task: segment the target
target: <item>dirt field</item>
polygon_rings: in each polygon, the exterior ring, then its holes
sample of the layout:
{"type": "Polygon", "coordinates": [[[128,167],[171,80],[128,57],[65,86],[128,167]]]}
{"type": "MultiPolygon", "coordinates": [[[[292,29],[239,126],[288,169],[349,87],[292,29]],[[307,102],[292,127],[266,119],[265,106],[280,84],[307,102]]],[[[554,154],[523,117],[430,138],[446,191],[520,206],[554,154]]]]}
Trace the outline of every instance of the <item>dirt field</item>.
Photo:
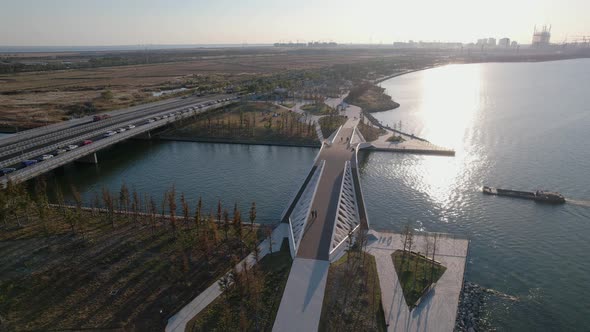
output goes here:
{"type": "MultiPolygon", "coordinates": [[[[58,212],[53,210],[48,236],[39,223],[25,221],[21,227],[12,226],[0,228],[0,326],[0,330],[12,331],[35,330],[106,329],[132,331],[149,331],[162,330],[168,318],[197,295],[232,266],[232,254],[240,255],[239,244],[232,227],[227,241],[220,226],[218,242],[203,241],[204,224],[197,233],[193,225],[179,222],[176,237],[168,224],[158,222],[152,225],[144,221],[132,222],[131,218],[118,217],[114,227],[101,216],[93,216],[87,211],[74,236],[58,212]],[[210,253],[208,264],[203,252],[205,242],[210,253]],[[193,247],[185,245],[191,238],[195,243],[193,247]]],[[[258,236],[256,228],[252,232],[250,226],[244,226],[243,240],[249,244],[258,236]]]]}
{"type": "Polygon", "coordinates": [[[85,103],[92,102],[97,111],[116,109],[136,103],[152,101],[151,91],[181,87],[196,88],[222,88],[244,80],[289,70],[310,69],[324,67],[336,64],[354,63],[375,57],[379,54],[363,51],[327,52],[288,52],[269,48],[269,51],[249,53],[226,56],[217,54],[191,57],[184,54],[180,61],[175,57],[170,60],[175,62],[125,66],[4,74],[0,75],[0,127],[20,126],[29,127],[42,125],[46,122],[53,122],[62,120],[72,108],[85,103]],[[101,93],[109,89],[113,94],[113,98],[108,100],[101,99],[101,93]]]}

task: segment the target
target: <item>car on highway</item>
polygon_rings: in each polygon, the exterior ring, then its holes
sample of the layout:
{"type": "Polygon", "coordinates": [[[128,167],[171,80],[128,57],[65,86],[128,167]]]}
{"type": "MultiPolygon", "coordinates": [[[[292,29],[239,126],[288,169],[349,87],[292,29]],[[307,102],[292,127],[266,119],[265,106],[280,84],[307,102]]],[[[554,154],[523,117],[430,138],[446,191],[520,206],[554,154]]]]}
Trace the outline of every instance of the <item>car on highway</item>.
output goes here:
{"type": "Polygon", "coordinates": [[[62,154],[68,151],[65,149],[58,149],[52,154],[57,155],[62,154]]]}
{"type": "Polygon", "coordinates": [[[106,138],[107,137],[109,137],[114,135],[118,132],[113,131],[109,131],[107,132],[102,136],[106,138]]]}
{"type": "Polygon", "coordinates": [[[127,129],[132,129],[136,127],[135,125],[131,124],[127,126],[127,129]]]}
{"type": "Polygon", "coordinates": [[[65,149],[68,151],[72,151],[74,149],[78,147],[78,145],[68,145],[65,149]]]}
{"type": "Polygon", "coordinates": [[[152,119],[148,119],[148,123],[152,123],[156,121],[155,119],[151,118],[152,119]]]}
{"type": "Polygon", "coordinates": [[[21,164],[25,167],[27,167],[35,164],[39,161],[35,160],[23,160],[21,164]]]}
{"type": "Polygon", "coordinates": [[[45,154],[43,155],[36,160],[41,161],[42,161],[50,159],[54,157],[52,154],[45,154]]]}
{"type": "Polygon", "coordinates": [[[124,128],[119,128],[116,130],[117,133],[121,133],[127,130],[124,128]]]}
{"type": "Polygon", "coordinates": [[[168,118],[168,115],[163,115],[162,118],[168,118]]]}
{"type": "Polygon", "coordinates": [[[93,143],[93,141],[91,140],[84,140],[82,143],[82,145],[88,145],[93,143]]]}
{"type": "Polygon", "coordinates": [[[5,169],[0,169],[0,176],[5,176],[3,175],[9,174],[17,170],[15,169],[17,168],[3,168],[5,169]]]}

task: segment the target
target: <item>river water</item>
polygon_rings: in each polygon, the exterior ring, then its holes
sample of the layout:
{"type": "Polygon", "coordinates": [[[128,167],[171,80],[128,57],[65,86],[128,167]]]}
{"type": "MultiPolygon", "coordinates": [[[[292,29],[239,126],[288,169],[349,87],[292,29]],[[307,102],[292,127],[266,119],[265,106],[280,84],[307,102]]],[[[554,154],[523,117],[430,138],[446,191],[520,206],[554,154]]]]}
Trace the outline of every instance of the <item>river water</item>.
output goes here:
{"type": "Polygon", "coordinates": [[[54,173],[54,178],[68,197],[72,183],[89,203],[96,193],[100,193],[103,187],[118,194],[123,181],[131,190],[136,190],[140,195],[147,194],[152,196],[159,207],[164,193],[174,185],[178,200],[183,192],[193,212],[199,195],[207,212],[211,210],[216,214],[218,199],[231,214],[236,203],[242,211],[242,215],[247,219],[247,212],[253,201],[257,206],[257,222],[276,223],[292,196],[311,168],[318,149],[298,147],[288,147],[157,141],[129,140],[98,153],[99,165],[71,164],[54,173]]]}
{"type": "Polygon", "coordinates": [[[586,147],[590,139],[590,107],[588,93],[590,86],[590,59],[555,62],[453,65],[409,74],[383,82],[382,86],[401,105],[399,109],[374,114],[381,122],[390,124],[402,122],[402,129],[428,139],[434,143],[454,148],[458,152],[455,158],[371,153],[363,155],[362,178],[371,225],[377,228],[398,229],[408,221],[425,230],[464,234],[471,239],[466,279],[519,298],[518,302],[497,301],[488,307],[488,314],[493,326],[509,331],[584,330],[590,328],[590,260],[587,255],[590,250],[590,148],[586,147]],[[523,190],[547,189],[559,191],[575,203],[559,206],[547,206],[524,200],[484,196],[480,191],[483,184],[523,190]]]}
{"type": "MultiPolygon", "coordinates": [[[[586,147],[590,137],[590,111],[587,94],[590,87],[590,59],[543,63],[452,65],[401,76],[381,83],[401,106],[395,110],[374,114],[385,123],[402,122],[402,129],[424,137],[437,144],[452,147],[457,151],[456,157],[419,156],[372,152],[361,154],[361,179],[371,226],[378,229],[398,230],[411,221],[416,229],[463,234],[472,240],[465,279],[519,298],[519,302],[491,301],[485,314],[495,328],[506,331],[583,330],[590,325],[590,260],[586,255],[590,248],[590,149],[586,147]],[[549,206],[508,198],[483,196],[480,191],[482,184],[525,190],[543,188],[560,191],[577,203],[560,206],[549,206]]],[[[318,149],[180,142],[128,141],[99,153],[99,165],[74,164],[54,173],[54,178],[64,189],[74,183],[87,199],[104,186],[116,192],[123,181],[129,186],[160,201],[164,191],[173,184],[178,192],[184,192],[192,207],[201,195],[208,209],[215,209],[219,198],[231,209],[236,201],[244,211],[256,200],[259,222],[276,222],[311,166],[318,149]]]]}

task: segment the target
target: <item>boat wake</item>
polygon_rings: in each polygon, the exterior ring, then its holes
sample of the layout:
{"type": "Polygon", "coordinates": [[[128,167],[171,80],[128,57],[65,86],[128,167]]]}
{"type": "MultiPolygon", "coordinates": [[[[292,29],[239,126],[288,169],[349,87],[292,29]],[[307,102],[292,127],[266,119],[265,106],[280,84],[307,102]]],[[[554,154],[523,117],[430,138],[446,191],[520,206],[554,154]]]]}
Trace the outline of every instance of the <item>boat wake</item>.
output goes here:
{"type": "Polygon", "coordinates": [[[585,200],[569,199],[569,198],[565,201],[569,204],[571,204],[584,207],[589,207],[590,209],[590,200],[585,200]]]}

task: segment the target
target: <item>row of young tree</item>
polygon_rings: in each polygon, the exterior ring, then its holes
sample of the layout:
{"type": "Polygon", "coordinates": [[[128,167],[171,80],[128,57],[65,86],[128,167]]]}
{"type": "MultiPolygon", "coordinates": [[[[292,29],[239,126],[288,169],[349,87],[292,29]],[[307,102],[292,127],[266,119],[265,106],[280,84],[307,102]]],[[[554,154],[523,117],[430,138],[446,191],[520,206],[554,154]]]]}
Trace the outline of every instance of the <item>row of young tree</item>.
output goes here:
{"type": "Polygon", "coordinates": [[[154,239],[164,236],[170,239],[174,249],[170,256],[184,273],[179,277],[192,275],[196,268],[204,268],[207,272],[211,268],[217,269],[220,257],[234,257],[238,259],[253,251],[258,252],[259,238],[270,237],[273,229],[269,226],[260,226],[256,224],[257,214],[256,203],[252,202],[245,217],[235,203],[232,211],[225,208],[219,199],[216,209],[206,210],[200,197],[192,210],[184,193],[178,194],[174,186],[164,192],[159,202],[151,195],[139,193],[135,190],[130,190],[124,182],[118,192],[114,193],[104,188],[85,204],[77,188],[71,187],[67,201],[59,185],[53,185],[51,192],[42,176],[36,180],[33,190],[29,190],[22,184],[9,183],[5,191],[0,191],[0,216],[3,228],[21,228],[32,225],[40,225],[41,232],[48,236],[63,234],[67,232],[74,236],[85,239],[95,233],[98,227],[104,233],[124,227],[135,229],[139,232],[151,232],[154,239]],[[210,265],[215,260],[216,266],[210,265]]]}
{"type": "Polygon", "coordinates": [[[415,289],[417,280],[416,280],[419,262],[422,259],[429,262],[429,264],[422,264],[422,274],[427,279],[426,282],[430,283],[434,282],[435,276],[435,267],[439,264],[436,260],[438,234],[435,233],[431,236],[427,234],[423,250],[424,250],[423,259],[421,256],[420,249],[416,247],[414,236],[414,230],[409,222],[404,228],[402,233],[400,234],[403,245],[401,263],[402,271],[412,271],[413,276],[412,283],[412,289],[415,289]],[[413,261],[414,267],[409,265],[413,261]],[[411,256],[415,256],[412,261],[411,256]]]}
{"type": "Polygon", "coordinates": [[[257,114],[258,112],[249,111],[245,112],[240,110],[238,119],[233,119],[230,117],[217,116],[213,117],[209,116],[200,119],[189,127],[196,129],[205,133],[209,136],[220,137],[253,137],[261,135],[266,135],[270,133],[281,135],[288,137],[313,137],[315,133],[312,121],[304,122],[301,121],[301,115],[293,112],[280,113],[276,113],[268,111],[257,114]],[[262,122],[262,126],[256,124],[262,122]]]}
{"type": "Polygon", "coordinates": [[[368,240],[366,230],[360,230],[356,233],[349,229],[346,247],[346,263],[339,266],[331,267],[330,273],[334,273],[333,277],[329,277],[329,287],[331,288],[329,298],[325,299],[326,311],[321,315],[325,326],[320,326],[320,330],[339,331],[343,330],[356,331],[379,331],[380,323],[377,318],[380,307],[379,288],[379,281],[376,271],[376,266],[372,260],[371,255],[366,252],[366,248],[368,240]]]}
{"type": "Polygon", "coordinates": [[[234,260],[234,268],[227,274],[218,281],[219,288],[223,293],[223,302],[219,318],[216,317],[218,330],[225,331],[235,330],[246,331],[250,331],[271,330],[273,319],[272,304],[267,302],[269,294],[264,292],[266,283],[277,283],[272,272],[266,274],[260,267],[260,251],[258,247],[253,249],[255,264],[249,267],[245,262],[241,264],[234,260]]]}
{"type": "Polygon", "coordinates": [[[186,235],[179,233],[180,229],[189,229],[194,232],[190,235],[198,237],[202,234],[216,243],[221,239],[227,240],[230,232],[241,242],[244,234],[244,227],[249,224],[249,230],[254,229],[257,216],[256,203],[252,202],[248,212],[247,219],[243,218],[237,204],[234,205],[232,214],[218,201],[216,212],[205,210],[201,196],[192,210],[183,192],[179,196],[174,186],[165,191],[158,202],[151,194],[140,194],[135,189],[131,191],[124,182],[116,194],[103,187],[101,192],[96,192],[86,207],[81,194],[74,186],[70,187],[70,198],[67,202],[59,185],[55,184],[52,190],[48,190],[44,176],[36,179],[32,192],[23,184],[16,184],[9,182],[6,189],[0,192],[0,220],[5,228],[12,226],[21,227],[32,219],[40,223],[45,233],[49,236],[51,229],[51,212],[57,212],[69,226],[72,234],[85,235],[85,214],[89,214],[104,221],[114,228],[121,224],[130,222],[134,225],[150,226],[153,232],[157,227],[166,226],[174,237],[186,235]]]}

